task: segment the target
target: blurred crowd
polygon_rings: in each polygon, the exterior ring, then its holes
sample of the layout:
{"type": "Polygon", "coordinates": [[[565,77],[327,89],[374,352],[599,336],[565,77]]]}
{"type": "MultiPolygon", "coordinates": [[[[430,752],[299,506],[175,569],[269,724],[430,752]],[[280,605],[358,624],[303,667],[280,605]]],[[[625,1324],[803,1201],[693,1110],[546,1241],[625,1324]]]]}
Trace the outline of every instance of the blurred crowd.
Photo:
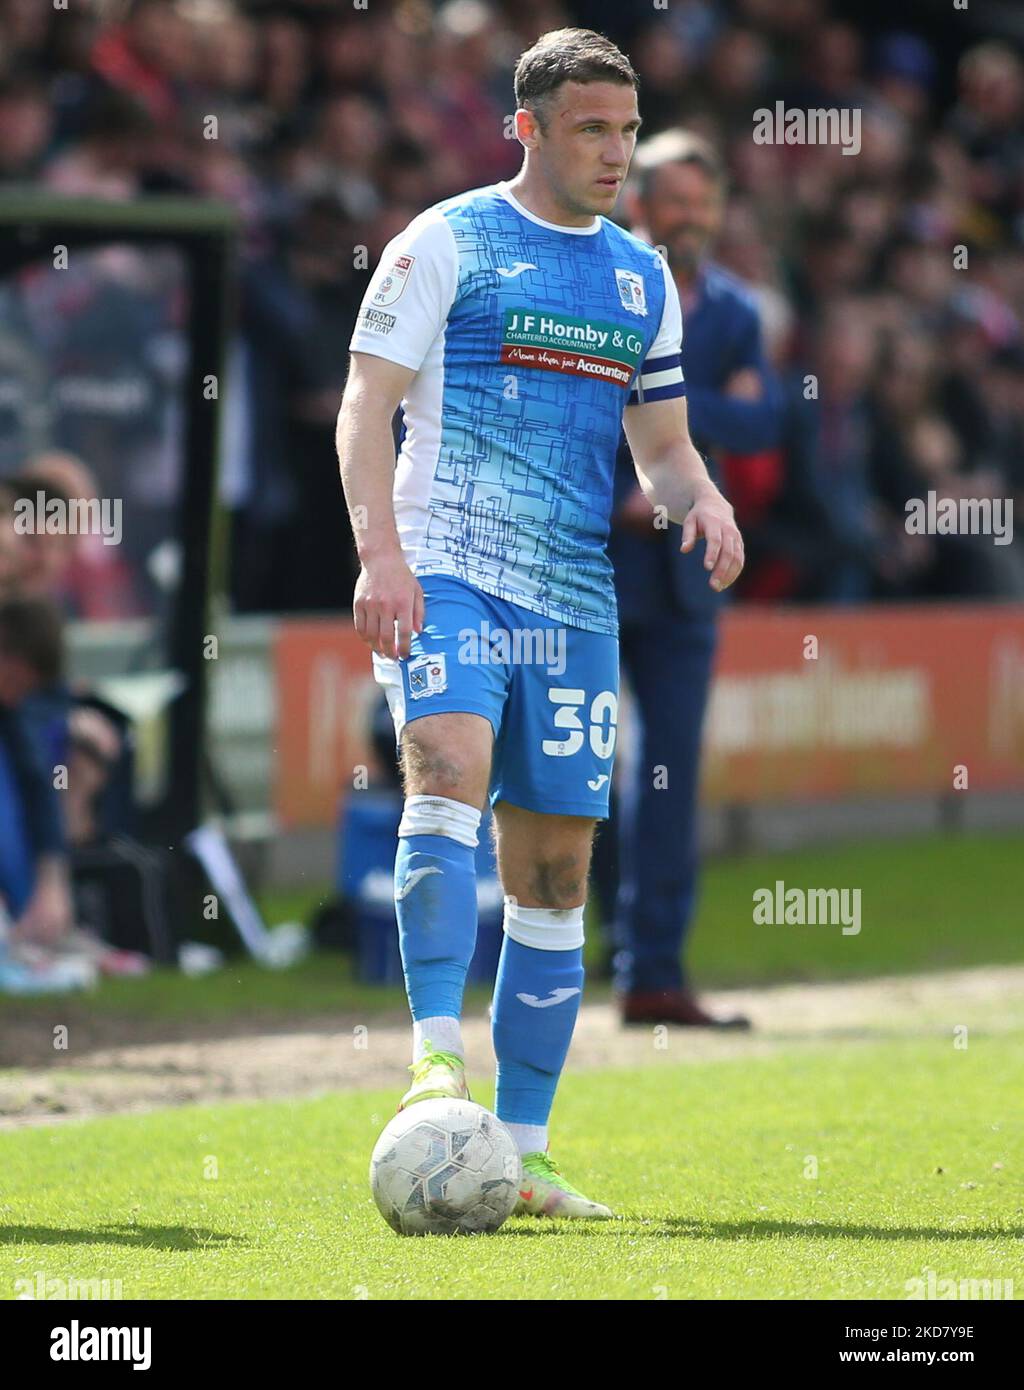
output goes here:
{"type": "MultiPolygon", "coordinates": [[[[680,125],[712,140],[729,169],[729,205],[715,259],[756,290],[770,361],[786,400],[782,442],[773,455],[722,461],[750,555],[739,600],[1021,596],[1019,549],[972,536],[946,543],[906,532],[905,502],[919,496],[1023,499],[1024,472],[1024,64],[1009,40],[983,35],[951,8],[941,37],[861,24],[855,7],[819,0],[678,0],[663,10],[620,0],[377,0],[362,10],[335,0],[78,0],[65,11],[34,0],[0,0],[0,182],[119,200],[169,191],[229,201],[242,221],[238,328],[231,348],[220,476],[223,500],[233,513],[232,599],[240,612],[348,608],[354,564],[333,454],[333,426],[345,374],[349,331],[368,276],[387,241],[432,201],[515,174],[521,154],[509,128],[514,60],[542,31],[577,23],[601,29],[624,46],[640,74],[645,134],[680,125]],[[755,144],[753,112],[781,100],[789,107],[855,107],[862,115],[862,148],[854,157],[833,146],[755,144]]],[[[114,603],[130,613],[146,606],[159,518],[175,490],[171,453],[181,387],[181,294],[165,271],[154,292],[131,259],[96,258],[90,286],[45,292],[47,277],[1,291],[18,308],[21,339],[0,332],[0,476],[43,448],[69,451],[102,478],[105,452],[133,460],[142,542],[114,603]],[[65,391],[57,407],[44,379],[58,339],[66,372],[103,362],[124,389],[65,391]],[[18,344],[28,336],[44,367],[29,381],[18,344]],[[120,326],[122,349],[105,352],[99,325],[120,326]]]]}
{"type": "Polygon", "coordinates": [[[84,683],[68,680],[64,613],[70,609],[97,617],[108,616],[131,609],[130,577],[116,548],[106,548],[99,534],[69,534],[65,525],[51,529],[23,526],[26,501],[43,517],[68,508],[72,498],[95,497],[96,483],[76,458],[55,452],[34,457],[21,473],[0,479],[0,993],[61,991],[90,985],[99,974],[138,975],[147,969],[149,956],[167,958],[172,947],[157,885],[166,898],[167,867],[132,837],[136,819],[133,792],[134,735],[129,718],[84,683]]]}

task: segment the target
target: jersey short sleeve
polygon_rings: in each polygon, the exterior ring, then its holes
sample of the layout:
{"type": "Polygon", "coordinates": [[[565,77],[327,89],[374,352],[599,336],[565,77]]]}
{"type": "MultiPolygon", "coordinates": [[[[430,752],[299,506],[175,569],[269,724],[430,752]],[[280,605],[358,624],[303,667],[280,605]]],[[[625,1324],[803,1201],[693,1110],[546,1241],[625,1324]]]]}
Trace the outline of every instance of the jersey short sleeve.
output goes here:
{"type": "Polygon", "coordinates": [[[432,208],[418,217],[387,245],[366,290],[349,345],[350,351],[364,352],[418,371],[431,346],[443,331],[458,288],[458,254],[452,228],[443,214],[432,208]]]}
{"type": "Polygon", "coordinates": [[[678,291],[665,259],[658,255],[665,283],[664,303],[660,328],[636,374],[627,405],[636,405],[664,400],[686,395],[686,388],[681,364],[682,316],[678,291]]]}

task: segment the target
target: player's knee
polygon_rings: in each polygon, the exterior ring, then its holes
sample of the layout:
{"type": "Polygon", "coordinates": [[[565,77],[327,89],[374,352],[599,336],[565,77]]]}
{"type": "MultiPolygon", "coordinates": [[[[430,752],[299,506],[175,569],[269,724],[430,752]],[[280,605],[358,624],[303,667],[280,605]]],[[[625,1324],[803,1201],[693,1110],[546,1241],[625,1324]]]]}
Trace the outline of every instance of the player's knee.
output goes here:
{"type": "Polygon", "coordinates": [[[530,869],[530,892],[532,900],[545,907],[556,909],[567,909],[578,905],[586,899],[589,854],[570,850],[561,852],[549,852],[540,854],[530,869]]]}
{"type": "Polygon", "coordinates": [[[474,758],[448,744],[410,734],[408,728],[402,741],[402,764],[405,788],[408,795],[421,795],[453,798],[475,803],[483,797],[477,795],[478,787],[487,777],[477,765],[474,758]]]}

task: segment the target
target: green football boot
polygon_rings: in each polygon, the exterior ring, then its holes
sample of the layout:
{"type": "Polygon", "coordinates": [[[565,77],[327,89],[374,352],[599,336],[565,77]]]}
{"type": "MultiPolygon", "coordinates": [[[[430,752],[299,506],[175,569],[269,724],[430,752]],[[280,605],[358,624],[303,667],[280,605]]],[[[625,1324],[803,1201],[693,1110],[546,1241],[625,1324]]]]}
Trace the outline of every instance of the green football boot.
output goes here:
{"type": "Polygon", "coordinates": [[[424,1055],[409,1067],[413,1077],[413,1084],[403,1097],[398,1107],[398,1113],[415,1102],[430,1098],[471,1099],[465,1076],[464,1059],[457,1054],[434,1048],[429,1040],[424,1039],[424,1055]]]}
{"type": "Polygon", "coordinates": [[[613,1218],[613,1213],[609,1208],[586,1197],[571,1185],[561,1174],[556,1164],[545,1151],[522,1155],[523,1177],[514,1214],[529,1214],[549,1217],[603,1220],[613,1218]]]}

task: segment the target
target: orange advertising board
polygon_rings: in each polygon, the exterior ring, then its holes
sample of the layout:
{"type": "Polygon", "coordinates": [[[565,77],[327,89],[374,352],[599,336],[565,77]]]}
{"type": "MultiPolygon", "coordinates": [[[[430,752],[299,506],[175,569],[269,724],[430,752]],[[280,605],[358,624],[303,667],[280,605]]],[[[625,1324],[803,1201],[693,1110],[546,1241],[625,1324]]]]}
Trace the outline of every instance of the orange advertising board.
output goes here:
{"type": "Polygon", "coordinates": [[[351,622],[313,619],[282,621],[275,638],[274,653],[277,688],[277,724],[274,807],[283,828],[333,825],[343,797],[372,763],[366,737],[368,714],[379,689],[373,681],[370,651],[357,635],[351,622]]]}
{"type": "MultiPolygon", "coordinates": [[[[907,606],[853,609],[732,610],[723,617],[717,672],[705,733],[704,792],[709,802],[737,803],[846,798],[864,794],[952,793],[955,777],[970,790],[1024,789],[1024,605],[907,606]]],[[[276,809],[284,827],[333,824],[342,798],[372,762],[365,731],[376,693],[369,654],[348,621],[306,620],[282,622],[276,641],[278,712],[276,809]]]]}
{"type": "Polygon", "coordinates": [[[1024,606],[973,605],[934,607],[906,606],[865,609],[811,609],[729,613],[724,620],[717,677],[710,702],[705,741],[705,788],[710,800],[737,802],[839,798],[871,793],[952,793],[956,774],[969,790],[1024,788],[1024,606]]]}

